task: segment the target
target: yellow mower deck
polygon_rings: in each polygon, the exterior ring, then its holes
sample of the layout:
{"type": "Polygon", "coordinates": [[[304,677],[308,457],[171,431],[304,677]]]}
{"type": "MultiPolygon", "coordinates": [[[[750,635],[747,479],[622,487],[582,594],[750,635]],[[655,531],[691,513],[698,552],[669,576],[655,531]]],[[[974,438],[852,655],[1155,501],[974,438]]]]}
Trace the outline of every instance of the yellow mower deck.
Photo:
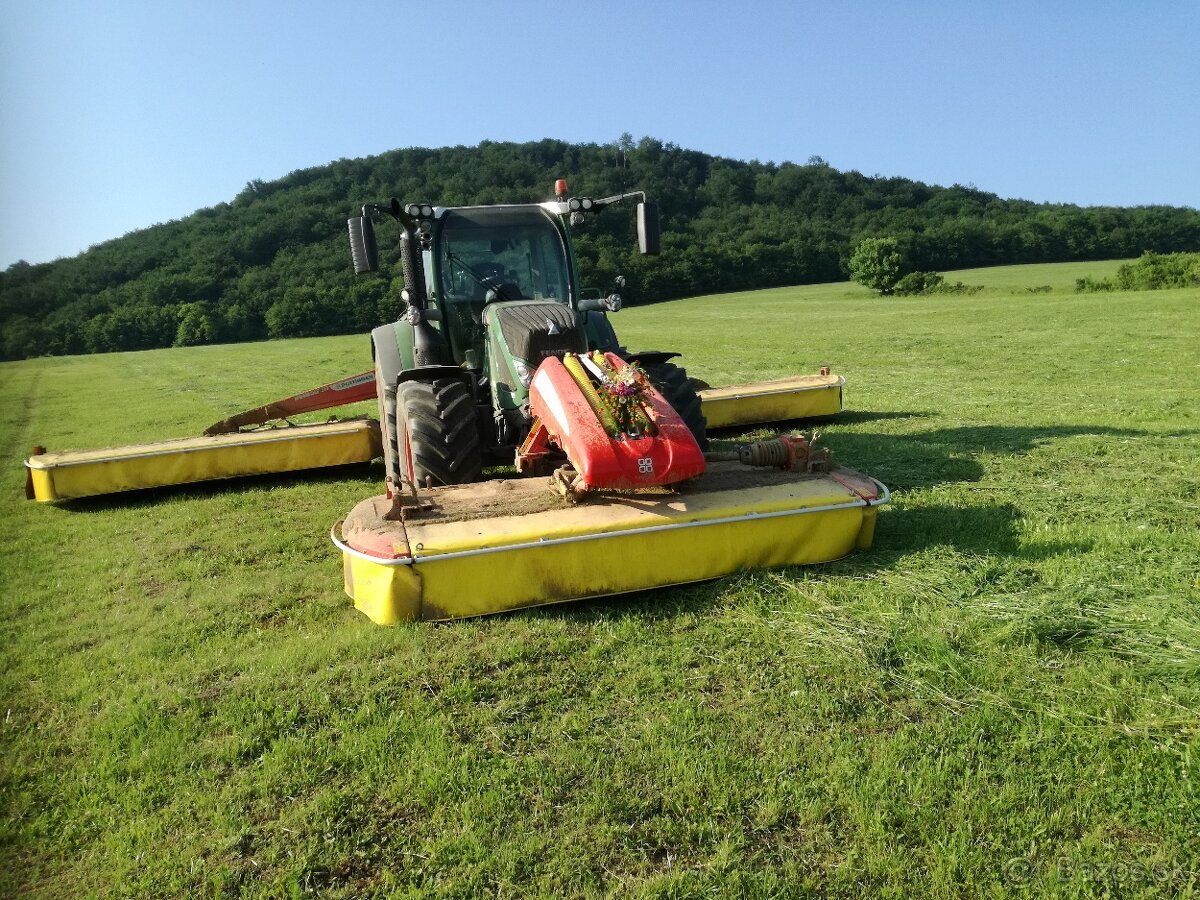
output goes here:
{"type": "Polygon", "coordinates": [[[575,506],[551,493],[544,479],[506,480],[423,491],[435,510],[400,523],[382,518],[392,505],[383,496],[359,503],[332,535],[343,556],[345,589],[358,609],[380,625],[412,620],[443,620],[710,579],[743,569],[829,561],[871,544],[878,505],[888,501],[887,489],[872,478],[841,467],[829,475],[800,475],[773,469],[752,469],[736,463],[715,463],[699,481],[678,492],[663,490],[632,494],[598,494],[575,506]]]}
{"type": "Polygon", "coordinates": [[[73,451],[33,455],[27,462],[32,498],[41,501],[66,500],[148,488],[244,476],[286,472],[370,461],[380,453],[379,428],[374,421],[359,420],[313,425],[296,426],[87,451],[73,451]]]}
{"type": "Polygon", "coordinates": [[[842,376],[831,374],[805,376],[797,376],[771,381],[704,389],[699,392],[703,412],[709,429],[836,415],[842,408],[842,390],[845,380],[842,376]]]}

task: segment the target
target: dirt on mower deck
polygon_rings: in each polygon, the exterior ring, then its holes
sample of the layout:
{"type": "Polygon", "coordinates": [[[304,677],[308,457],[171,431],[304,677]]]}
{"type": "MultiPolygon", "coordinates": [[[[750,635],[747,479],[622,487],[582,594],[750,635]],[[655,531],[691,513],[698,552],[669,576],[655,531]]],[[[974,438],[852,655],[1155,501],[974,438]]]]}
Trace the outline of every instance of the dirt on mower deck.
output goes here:
{"type": "MultiPolygon", "coordinates": [[[[649,508],[658,503],[682,500],[701,490],[706,494],[814,480],[828,476],[801,474],[774,468],[752,467],[740,464],[710,463],[706,474],[695,482],[669,487],[659,487],[630,491],[595,491],[576,502],[571,502],[555,491],[549,479],[544,477],[512,478],[422,492],[422,498],[433,502],[433,509],[414,520],[424,524],[465,521],[502,516],[517,516],[602,503],[621,503],[649,508]]],[[[847,468],[836,470],[841,477],[862,476],[847,468]]],[[[871,490],[871,481],[864,480],[864,489],[871,490]]]]}
{"type": "MultiPolygon", "coordinates": [[[[549,477],[513,477],[464,485],[434,488],[418,492],[421,500],[431,505],[424,511],[410,515],[408,525],[419,527],[492,519],[509,519],[556,511],[566,512],[615,507],[652,512],[657,509],[686,507],[690,501],[703,498],[706,506],[718,501],[722,494],[764,488],[786,489],[835,480],[847,489],[846,494],[873,498],[877,491],[875,481],[852,469],[837,466],[830,474],[806,474],[766,467],[753,467],[734,462],[710,463],[704,476],[690,483],[630,491],[596,491],[573,503],[554,490],[549,477]]],[[[353,546],[379,548],[390,546],[405,556],[406,530],[402,523],[385,519],[393,504],[380,495],[359,504],[346,518],[341,530],[353,546]]]]}

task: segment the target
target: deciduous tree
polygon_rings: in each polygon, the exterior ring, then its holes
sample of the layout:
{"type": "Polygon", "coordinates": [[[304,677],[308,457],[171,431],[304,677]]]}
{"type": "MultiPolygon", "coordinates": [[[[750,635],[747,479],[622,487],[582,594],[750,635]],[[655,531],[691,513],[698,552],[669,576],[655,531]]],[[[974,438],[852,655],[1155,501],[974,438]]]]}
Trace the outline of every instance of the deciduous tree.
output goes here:
{"type": "Polygon", "coordinates": [[[892,294],[897,283],[904,274],[904,261],[899,249],[899,242],[894,238],[867,238],[859,243],[849,261],[849,268],[852,279],[884,295],[892,294]]]}

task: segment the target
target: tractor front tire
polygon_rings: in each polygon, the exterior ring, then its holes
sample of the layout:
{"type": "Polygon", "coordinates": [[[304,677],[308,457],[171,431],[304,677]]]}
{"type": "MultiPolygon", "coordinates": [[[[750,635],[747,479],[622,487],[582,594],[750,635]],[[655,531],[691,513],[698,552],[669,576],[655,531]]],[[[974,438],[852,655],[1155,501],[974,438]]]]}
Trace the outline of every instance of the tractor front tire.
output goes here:
{"type": "Polygon", "coordinates": [[[396,390],[397,440],[396,452],[401,473],[418,487],[463,484],[479,481],[482,476],[481,448],[474,401],[465,383],[455,378],[443,378],[430,381],[401,381],[396,390]]]}
{"type": "Polygon", "coordinates": [[[701,401],[687,374],[685,369],[668,362],[647,364],[643,367],[651,383],[675,410],[694,436],[702,451],[707,451],[709,446],[706,430],[706,421],[702,411],[701,401]]]}

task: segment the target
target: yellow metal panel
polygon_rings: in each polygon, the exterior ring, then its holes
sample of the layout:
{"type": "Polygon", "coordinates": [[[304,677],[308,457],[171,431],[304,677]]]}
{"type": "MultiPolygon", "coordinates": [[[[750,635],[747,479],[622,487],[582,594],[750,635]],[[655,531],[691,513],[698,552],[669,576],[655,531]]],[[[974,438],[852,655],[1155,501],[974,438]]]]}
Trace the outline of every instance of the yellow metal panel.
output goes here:
{"type": "MultiPolygon", "coordinates": [[[[364,500],[348,517],[355,533],[377,536],[393,531],[402,535],[414,557],[397,560],[367,556],[333,537],[343,552],[347,591],[358,608],[383,625],[410,618],[448,619],[710,579],[742,569],[825,562],[871,545],[876,517],[875,504],[887,502],[886,488],[848,469],[826,476],[754,475],[763,482],[746,488],[719,475],[679,495],[609,495],[572,507],[458,520],[451,518],[392,522],[381,519],[379,503],[364,500]]],[[[533,493],[547,490],[536,480],[509,483],[503,491],[490,484],[437,489],[429,495],[435,507],[467,509],[501,495],[511,500],[504,510],[519,508],[533,493]]]]}
{"type": "Polygon", "coordinates": [[[717,428],[833,415],[841,411],[843,378],[836,375],[795,377],[757,383],[706,389],[699,392],[703,412],[709,428],[717,428]]]}
{"type": "Polygon", "coordinates": [[[657,497],[644,500],[635,494],[610,503],[588,502],[575,506],[530,514],[423,524],[417,519],[410,521],[405,528],[415,559],[443,554],[613,533],[631,530],[709,521],[747,515],[758,515],[854,502],[857,497],[848,487],[830,478],[814,477],[775,485],[709,493],[697,488],[668,500],[657,497]]]}
{"type": "Polygon", "coordinates": [[[856,543],[856,549],[869,549],[873,542],[873,538],[878,515],[878,507],[873,505],[863,509],[863,519],[856,543]]]}
{"type": "Polygon", "coordinates": [[[343,550],[343,569],[345,590],[354,602],[355,607],[379,625],[392,625],[421,618],[421,581],[410,565],[388,564],[343,550]]]}
{"type": "Polygon", "coordinates": [[[821,562],[842,557],[855,548],[863,519],[862,506],[775,518],[756,518],[646,533],[635,532],[601,535],[588,540],[503,550],[497,552],[420,560],[415,564],[422,581],[421,618],[442,619],[472,616],[587,597],[596,597],[714,578],[743,569],[821,562]]]}
{"type": "Polygon", "coordinates": [[[32,457],[27,461],[36,500],[43,501],[72,499],[149,488],[250,475],[284,472],[369,461],[379,453],[378,425],[363,420],[160,442],[100,450],[47,453],[32,457]]]}
{"type": "Polygon", "coordinates": [[[29,471],[33,490],[33,499],[40,501],[52,501],[61,499],[56,490],[53,475],[53,470],[29,467],[29,471]]]}

